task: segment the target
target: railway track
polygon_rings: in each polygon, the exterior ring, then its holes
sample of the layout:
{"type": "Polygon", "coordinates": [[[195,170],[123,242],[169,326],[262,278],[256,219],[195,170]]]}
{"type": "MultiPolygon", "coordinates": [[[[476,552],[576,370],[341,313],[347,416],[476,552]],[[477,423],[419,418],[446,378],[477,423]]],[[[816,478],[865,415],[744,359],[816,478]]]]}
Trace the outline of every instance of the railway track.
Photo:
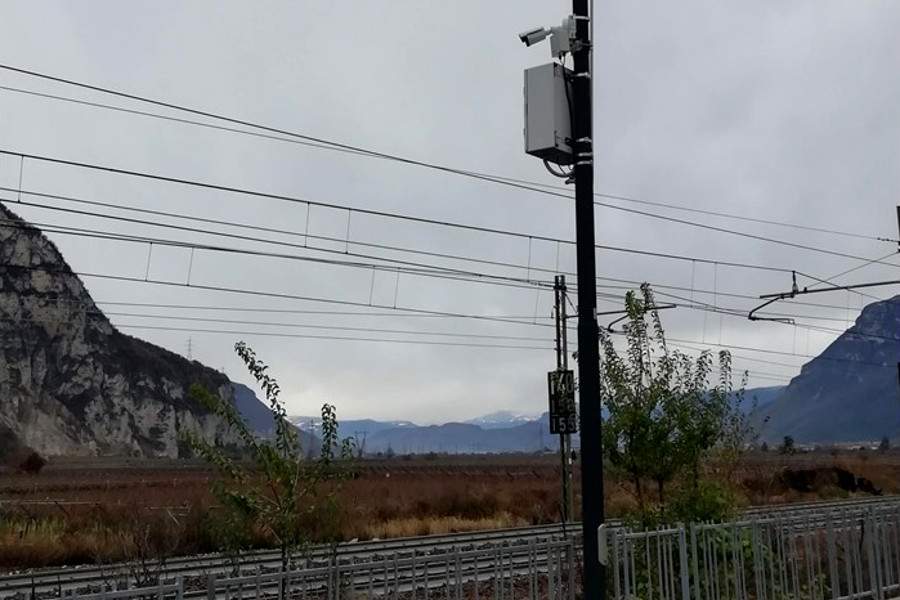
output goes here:
{"type": "MultiPolygon", "coordinates": [[[[355,564],[389,556],[405,559],[433,555],[441,556],[460,550],[468,552],[489,551],[498,547],[525,547],[536,542],[558,540],[581,533],[581,523],[557,524],[530,527],[382,540],[372,540],[340,544],[335,548],[315,546],[306,555],[307,564],[315,565],[329,559],[355,564]]],[[[120,583],[131,584],[140,576],[157,576],[172,580],[178,578],[186,580],[227,575],[234,567],[227,556],[217,554],[169,559],[162,563],[150,562],[137,567],[133,564],[121,563],[112,565],[56,568],[0,576],[0,599],[18,595],[58,593],[120,583]]],[[[807,512],[840,510],[849,513],[861,513],[869,507],[890,503],[900,504],[900,496],[889,496],[839,501],[828,501],[749,507],[743,513],[748,518],[807,512]]],[[[279,568],[281,559],[278,551],[247,552],[240,557],[240,572],[261,574],[279,568]]],[[[620,526],[619,520],[609,520],[608,527],[620,526]]]]}

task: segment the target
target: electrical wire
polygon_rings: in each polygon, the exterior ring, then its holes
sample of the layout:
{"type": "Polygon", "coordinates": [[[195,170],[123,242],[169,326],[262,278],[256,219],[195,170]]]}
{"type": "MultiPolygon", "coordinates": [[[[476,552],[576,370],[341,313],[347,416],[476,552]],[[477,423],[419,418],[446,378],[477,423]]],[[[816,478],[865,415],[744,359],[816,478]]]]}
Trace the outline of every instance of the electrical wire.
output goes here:
{"type": "MultiPolygon", "coordinates": [[[[401,216],[383,211],[338,205],[278,194],[259,192],[246,189],[203,182],[99,165],[8,150],[0,148],[0,154],[15,156],[25,159],[52,163],[85,169],[94,170],[176,184],[254,196],[274,200],[291,202],[350,211],[364,214],[403,219],[424,223],[439,224],[450,226],[449,222],[408,215],[401,216]]],[[[804,250],[866,262],[869,259],[834,250],[807,245],[685,220],[672,217],[666,217],[652,213],[609,205],[608,208],[704,229],[804,250]]],[[[502,230],[471,225],[466,225],[466,229],[491,233],[497,233],[502,230]]],[[[527,235],[544,241],[558,241],[547,236],[527,235]]],[[[893,266],[898,266],[892,263],[883,263],[893,266]]]]}
{"type": "MultiPolygon", "coordinates": [[[[143,243],[170,244],[179,246],[228,252],[244,252],[238,249],[207,246],[203,246],[154,238],[141,238],[135,239],[109,235],[108,239],[114,239],[120,241],[139,241],[143,243]]],[[[705,303],[691,303],[689,304],[680,304],[681,307],[735,316],[743,317],[743,310],[735,309],[725,309],[718,307],[712,307],[705,303]]],[[[349,263],[338,261],[323,261],[319,259],[308,259],[317,262],[324,262],[328,264],[336,264],[342,266],[354,266],[369,269],[376,269],[378,265],[369,264],[349,263]]],[[[270,253],[263,253],[256,251],[248,251],[249,254],[281,258],[291,258],[303,260],[308,257],[298,257],[291,255],[286,255],[270,253]]],[[[686,298],[670,293],[658,292],[663,295],[680,301],[689,302],[686,298]]],[[[69,231],[59,231],[63,233],[86,233],[95,237],[102,234],[81,230],[69,231]]],[[[825,328],[798,324],[794,324],[795,326],[812,329],[819,331],[829,331],[825,328]]],[[[434,274],[415,271],[412,274],[421,275],[432,275],[434,274]]],[[[18,222],[7,226],[19,226],[18,222]]],[[[829,330],[839,334],[840,330],[829,330]]],[[[801,315],[790,315],[797,317],[801,315]]]]}
{"type": "MultiPolygon", "coordinates": [[[[364,333],[372,333],[415,336],[487,339],[510,341],[548,342],[546,338],[530,336],[523,336],[431,331],[425,330],[376,328],[334,325],[294,323],[201,317],[178,315],[166,315],[156,314],[92,310],[78,310],[77,313],[109,317],[120,317],[165,320],[184,321],[205,323],[273,327],[281,327],[291,329],[306,329],[364,333]]],[[[20,319],[10,318],[14,321],[27,321],[30,319],[20,319]]]]}
{"type": "MultiPolygon", "coordinates": [[[[93,170],[107,171],[118,174],[219,191],[275,200],[348,211],[362,214],[477,232],[559,244],[564,245],[575,246],[575,241],[544,235],[482,226],[356,207],[345,206],[289,196],[157,175],[59,159],[8,151],[0,149],[0,154],[15,156],[93,170]]],[[[599,244],[595,244],[596,249],[653,257],[738,268],[788,273],[793,273],[793,269],[722,260],[694,257],[662,252],[657,252],[599,244]]],[[[58,197],[54,194],[43,194],[44,197],[58,197]]],[[[32,195],[40,193],[31,191],[32,195]]],[[[859,258],[864,261],[871,260],[859,258]]]]}
{"type": "MultiPolygon", "coordinates": [[[[368,269],[376,269],[382,267],[372,264],[349,263],[342,261],[332,261],[272,253],[265,253],[257,251],[243,251],[238,249],[192,244],[185,242],[175,242],[158,238],[136,238],[113,235],[107,235],[103,232],[75,229],[75,231],[58,230],[59,233],[79,235],[83,234],[118,241],[137,241],[143,243],[159,244],[163,245],[168,244],[176,246],[227,252],[245,253],[250,255],[305,260],[343,266],[353,266],[368,269]]],[[[693,303],[684,297],[665,292],[657,292],[664,296],[675,299],[688,304],[679,304],[680,307],[736,316],[743,318],[744,309],[726,309],[714,307],[705,303],[693,303]]],[[[447,278],[443,275],[418,271],[402,271],[417,275],[438,276],[442,278],[447,278]]],[[[12,222],[6,226],[31,228],[27,225],[12,222]]],[[[785,316],[803,318],[804,315],[789,314],[785,316]]],[[[812,328],[814,326],[795,324],[799,327],[812,328]]],[[[621,303],[621,298],[615,297],[616,303],[621,303]]],[[[662,288],[671,288],[675,286],[658,286],[662,288]]],[[[394,268],[383,267],[393,272],[394,268]]],[[[752,297],[734,294],[733,296],[752,297]]],[[[627,287],[625,286],[605,286],[609,287],[627,287]]],[[[53,231],[46,227],[44,231],[53,231]]],[[[826,331],[819,327],[818,331],[826,331]]],[[[477,274],[482,277],[486,274],[477,274]]],[[[468,278],[462,281],[470,281],[468,278]]],[[[630,282],[636,284],[639,282],[630,282]]],[[[809,317],[815,319],[818,317],[809,317]]]]}
{"type": "MultiPolygon", "coordinates": [[[[324,310],[235,306],[207,305],[172,303],[163,303],[97,300],[92,303],[98,306],[118,306],[144,308],[188,310],[227,312],[243,312],[267,314],[296,314],[326,316],[348,316],[371,317],[409,318],[475,318],[520,319],[535,319],[534,315],[476,314],[430,314],[383,312],[371,312],[324,310]]],[[[57,305],[72,305],[73,309],[81,310],[90,309],[88,303],[79,300],[58,298],[54,298],[50,301],[57,305]]],[[[14,294],[19,300],[31,297],[47,300],[44,296],[33,294],[23,294],[10,291],[0,290],[0,294],[14,294]]],[[[538,315],[538,319],[552,319],[555,317],[538,315]]],[[[531,325],[534,323],[522,323],[531,325]]]]}
{"type": "MultiPolygon", "coordinates": [[[[412,345],[444,346],[470,348],[486,348],[495,349],[552,351],[554,347],[473,343],[469,342],[458,342],[427,340],[390,339],[386,338],[339,336],[312,334],[295,334],[264,331],[244,331],[236,330],[204,329],[192,327],[159,326],[134,324],[114,324],[117,329],[170,331],[258,337],[272,337],[298,339],[325,340],[363,342],[373,342],[412,345]]],[[[41,323],[54,323],[59,321],[35,319],[19,319],[18,321],[41,323]]]]}
{"type": "MultiPolygon", "coordinates": [[[[204,111],[200,111],[171,103],[162,102],[143,97],[60,78],[7,65],[0,65],[3,69],[124,98],[203,116],[265,131],[279,133],[279,135],[265,134],[245,129],[240,129],[101,103],[7,86],[0,86],[0,90],[147,117],[165,120],[274,140],[300,144],[320,149],[333,150],[351,154],[392,160],[501,184],[516,184],[531,191],[556,190],[566,192],[565,197],[571,197],[568,188],[520,179],[453,168],[414,160],[342,144],[321,138],[314,138],[204,111]]],[[[597,193],[593,196],[704,215],[842,236],[900,244],[900,240],[837,230],[789,223],[722,212],[638,199],[623,195],[597,193]]],[[[603,203],[597,203],[608,208],[616,207],[603,203]]],[[[567,176],[550,171],[557,177],[567,176]]]]}
{"type": "MultiPolygon", "coordinates": [[[[341,243],[378,249],[416,254],[432,257],[523,270],[529,269],[538,272],[576,276],[574,272],[508,262],[407,248],[398,246],[303,233],[294,231],[189,215],[179,213],[134,207],[57,194],[51,194],[0,186],[0,191],[30,196],[127,211],[142,214],[187,220],[197,222],[278,234],[299,238],[341,243]]],[[[25,201],[9,199],[5,201],[35,208],[125,222],[211,235],[220,235],[258,242],[288,246],[393,262],[398,262],[388,257],[339,251],[311,246],[306,243],[302,245],[279,242],[269,237],[265,238],[247,236],[167,224],[162,222],[142,220],[90,211],[84,211],[25,201]]],[[[598,277],[596,281],[616,281],[639,285],[643,282],[603,277],[598,277]]],[[[717,291],[719,295],[757,299],[753,296],[717,291]]],[[[550,286],[549,281],[539,282],[528,279],[512,278],[521,283],[537,283],[550,286]]],[[[440,267],[400,261],[406,264],[434,268],[440,267]]],[[[854,271],[874,263],[877,260],[870,260],[866,264],[855,267],[854,271]]],[[[696,293],[711,294],[715,292],[693,288],[696,293]]],[[[673,286],[658,286],[673,289],[689,289],[673,286]]],[[[751,268],[765,268],[758,265],[742,265],[751,268]]],[[[457,273],[468,273],[454,268],[457,273]]],[[[478,277],[489,274],[478,273],[478,277]]],[[[818,304],[808,303],[817,306],[828,306],[818,304]]],[[[578,286],[572,285],[573,291],[578,286]]],[[[619,249],[626,252],[630,249],[619,249]]]]}
{"type": "MultiPolygon", "coordinates": [[[[369,270],[373,270],[459,281],[488,284],[521,289],[549,288],[553,286],[550,282],[453,269],[413,262],[322,248],[265,240],[251,240],[260,242],[288,246],[307,250],[379,260],[392,264],[387,265],[321,258],[205,244],[130,234],[125,234],[81,228],[34,222],[27,224],[8,219],[0,218],[0,223],[4,227],[23,229],[28,229],[32,226],[40,227],[43,232],[122,242],[147,244],[259,257],[274,258],[369,270]]],[[[220,235],[242,239],[242,237],[224,233],[220,235]]],[[[216,234],[212,232],[198,230],[197,233],[216,234]]]]}
{"type": "MultiPolygon", "coordinates": [[[[298,300],[344,305],[390,309],[403,312],[414,312],[426,314],[453,316],[478,320],[491,321],[543,327],[554,327],[554,324],[522,321],[478,315],[466,315],[458,313],[403,307],[393,307],[382,305],[374,305],[346,300],[319,298],[283,293],[205,285],[191,284],[95,273],[79,272],[49,268],[38,266],[0,265],[0,269],[39,271],[51,273],[154,285],[189,288],[201,290],[252,296],[298,300]]],[[[826,361],[884,368],[895,366],[851,359],[803,354],[734,344],[726,344],[670,337],[666,343],[681,344],[691,344],[718,347],[731,350],[738,350],[779,356],[811,359],[818,358],[826,361]]],[[[198,329],[155,328],[160,329],[204,332],[198,329]]],[[[211,329],[210,333],[230,333],[211,329]]],[[[147,330],[155,327],[141,326],[147,330]]],[[[233,334],[240,334],[243,332],[229,332],[233,334]]],[[[310,336],[291,336],[295,337],[312,337],[310,336]]],[[[539,348],[545,350],[553,348],[539,348]]]]}
{"type": "Polygon", "coordinates": [[[31,271],[37,271],[66,276],[95,278],[116,281],[207,291],[239,295],[321,303],[413,313],[426,314],[523,325],[545,327],[554,327],[553,324],[469,314],[450,311],[443,311],[337,299],[317,297],[278,292],[245,289],[186,282],[179,282],[145,278],[46,267],[39,265],[22,265],[0,264],[0,269],[31,271]]]}

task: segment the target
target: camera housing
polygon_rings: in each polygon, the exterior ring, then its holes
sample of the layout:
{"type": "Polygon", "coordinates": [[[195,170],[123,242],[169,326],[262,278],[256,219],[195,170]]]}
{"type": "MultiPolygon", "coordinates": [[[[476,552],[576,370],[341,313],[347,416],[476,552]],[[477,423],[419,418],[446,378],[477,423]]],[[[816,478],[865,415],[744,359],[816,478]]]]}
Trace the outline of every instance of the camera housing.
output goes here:
{"type": "Polygon", "coordinates": [[[520,39],[526,46],[530,46],[546,39],[551,33],[550,29],[540,28],[536,28],[519,34],[520,39]]]}

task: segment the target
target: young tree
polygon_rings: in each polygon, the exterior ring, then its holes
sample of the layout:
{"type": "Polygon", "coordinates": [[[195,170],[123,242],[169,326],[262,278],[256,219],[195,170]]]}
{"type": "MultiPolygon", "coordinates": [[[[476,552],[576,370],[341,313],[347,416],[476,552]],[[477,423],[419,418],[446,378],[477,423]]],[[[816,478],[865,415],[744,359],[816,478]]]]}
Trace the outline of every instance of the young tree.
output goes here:
{"type": "Polygon", "coordinates": [[[778,448],[779,453],[783,455],[792,455],[796,453],[795,441],[792,436],[788,435],[784,436],[782,444],[778,448]]]}
{"type": "Polygon", "coordinates": [[[746,424],[732,406],[733,394],[731,358],[728,352],[719,353],[717,365],[709,352],[704,351],[696,358],[668,347],[650,286],[643,284],[639,294],[630,291],[626,296],[625,353],[620,355],[609,332],[601,331],[601,387],[602,397],[609,414],[604,427],[604,450],[613,468],[623,474],[633,485],[641,519],[646,522],[652,506],[648,484],[655,484],[656,503],[665,506],[667,487],[676,477],[682,476],[682,493],[699,498],[702,460],[716,444],[733,445],[738,452],[742,447],[746,424]],[[711,387],[708,380],[715,372],[717,381],[711,387]]]}
{"type": "MultiPolygon", "coordinates": [[[[224,419],[230,429],[236,432],[242,441],[247,459],[252,462],[252,469],[228,455],[222,448],[207,442],[193,432],[186,432],[185,437],[195,451],[222,472],[224,479],[216,482],[213,491],[227,512],[230,534],[235,534],[242,528],[259,528],[269,533],[276,541],[281,553],[281,568],[286,571],[292,553],[310,541],[311,520],[323,520],[336,523],[337,506],[334,494],[323,495],[319,485],[325,481],[342,478],[347,472],[336,462],[338,447],[341,459],[352,459],[353,445],[349,438],[339,443],[335,408],[327,403],[322,407],[321,448],[318,458],[312,461],[304,460],[296,428],[288,421],[284,406],[279,398],[280,388],[276,380],[267,373],[268,368],[244,342],[237,342],[235,350],[263,391],[274,415],[274,439],[259,439],[249,429],[234,406],[200,385],[191,386],[191,394],[211,411],[224,419]]],[[[230,540],[238,546],[242,540],[230,540]]],[[[336,538],[337,530],[330,532],[336,538]]]]}

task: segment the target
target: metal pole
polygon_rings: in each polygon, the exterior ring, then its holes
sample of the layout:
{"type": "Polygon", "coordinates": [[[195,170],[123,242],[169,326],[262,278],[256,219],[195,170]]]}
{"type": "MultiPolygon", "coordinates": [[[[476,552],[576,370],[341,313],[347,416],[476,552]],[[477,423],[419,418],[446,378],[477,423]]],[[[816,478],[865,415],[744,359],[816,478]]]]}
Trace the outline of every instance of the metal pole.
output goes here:
{"type": "Polygon", "coordinates": [[[576,37],[572,54],[574,63],[573,86],[574,163],[578,302],[578,356],[581,445],[583,550],[584,559],[583,592],[586,600],[601,600],[605,598],[605,565],[600,564],[599,529],[604,520],[602,429],[599,372],[599,346],[596,307],[596,269],[593,182],[593,168],[590,27],[589,0],[573,0],[573,13],[576,25],[576,37]]]}
{"type": "MultiPolygon", "coordinates": [[[[567,331],[566,287],[564,275],[556,275],[554,287],[555,293],[556,337],[557,371],[563,374],[567,369],[568,364],[567,331]]],[[[562,485],[563,505],[562,518],[564,522],[574,521],[571,458],[571,437],[569,433],[560,433],[559,447],[562,469],[562,485]]]]}

